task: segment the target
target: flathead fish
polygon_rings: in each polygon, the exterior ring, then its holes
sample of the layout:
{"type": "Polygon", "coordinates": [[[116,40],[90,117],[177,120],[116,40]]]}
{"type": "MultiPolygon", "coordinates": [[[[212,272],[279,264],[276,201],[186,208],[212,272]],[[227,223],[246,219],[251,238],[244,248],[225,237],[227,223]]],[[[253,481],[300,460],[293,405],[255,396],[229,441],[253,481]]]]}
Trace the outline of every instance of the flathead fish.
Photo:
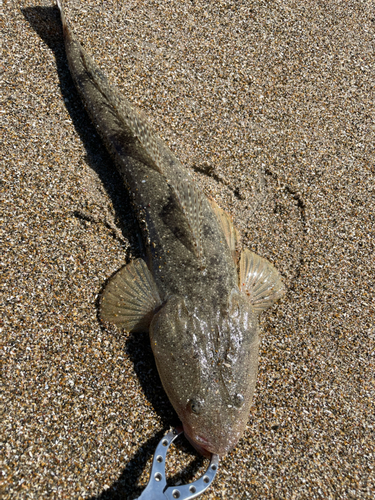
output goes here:
{"type": "Polygon", "coordinates": [[[114,160],[129,192],[144,236],[145,258],[132,261],[111,278],[102,296],[100,310],[102,320],[112,322],[128,331],[148,331],[157,367],[163,386],[183,425],[185,435],[200,453],[224,455],[235,446],[245,429],[256,382],[258,361],[259,331],[258,320],[260,313],[272,305],[283,293],[283,287],[278,271],[265,259],[246,249],[239,254],[239,236],[229,216],[197,188],[189,172],[150,127],[142,112],[131,106],[109,82],[77,40],[66,19],[59,0],[67,57],[71,73],[86,109],[114,160]]]}

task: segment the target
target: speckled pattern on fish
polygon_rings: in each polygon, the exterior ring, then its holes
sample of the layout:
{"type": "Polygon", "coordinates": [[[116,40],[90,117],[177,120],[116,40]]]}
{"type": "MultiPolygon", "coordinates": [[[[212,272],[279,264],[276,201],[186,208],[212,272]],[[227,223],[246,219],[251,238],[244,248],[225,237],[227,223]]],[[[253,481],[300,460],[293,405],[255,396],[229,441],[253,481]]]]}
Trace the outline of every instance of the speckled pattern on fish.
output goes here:
{"type": "MultiPolygon", "coordinates": [[[[103,2],[87,0],[83,8],[80,2],[68,1],[63,5],[76,33],[110,79],[130,101],[144,110],[153,127],[191,172],[197,185],[229,212],[243,235],[243,244],[269,259],[282,271],[288,294],[280,305],[265,314],[256,394],[245,434],[238,447],[223,460],[213,486],[201,499],[294,498],[371,499],[374,491],[374,259],[374,16],[373,2],[260,1],[248,2],[103,2]]],[[[158,381],[147,337],[101,328],[97,316],[97,298],[107,277],[139,254],[136,224],[118,178],[75,91],[66,62],[58,13],[49,0],[3,1],[3,95],[1,167],[4,218],[2,246],[2,417],[0,421],[3,498],[135,498],[146,484],[153,451],[162,434],[176,421],[158,381]]],[[[168,461],[172,477],[192,458],[191,450],[176,448],[168,461]]]]}

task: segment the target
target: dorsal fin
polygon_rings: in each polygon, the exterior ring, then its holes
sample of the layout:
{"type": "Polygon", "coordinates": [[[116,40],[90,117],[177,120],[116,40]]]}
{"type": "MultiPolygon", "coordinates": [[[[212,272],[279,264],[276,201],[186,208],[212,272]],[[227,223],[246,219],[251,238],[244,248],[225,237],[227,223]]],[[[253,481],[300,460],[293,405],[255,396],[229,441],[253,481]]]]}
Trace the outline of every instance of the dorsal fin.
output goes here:
{"type": "Polygon", "coordinates": [[[274,302],[284,295],[285,291],[284,287],[281,281],[280,274],[276,269],[269,261],[246,249],[241,253],[240,268],[240,289],[245,292],[256,311],[261,312],[272,306],[274,302]]]}
{"type": "Polygon", "coordinates": [[[235,264],[237,265],[238,261],[238,253],[237,246],[240,239],[240,235],[238,231],[234,226],[231,217],[222,209],[219,206],[213,199],[209,199],[210,204],[212,208],[218,219],[224,233],[225,237],[233,258],[235,264]]]}

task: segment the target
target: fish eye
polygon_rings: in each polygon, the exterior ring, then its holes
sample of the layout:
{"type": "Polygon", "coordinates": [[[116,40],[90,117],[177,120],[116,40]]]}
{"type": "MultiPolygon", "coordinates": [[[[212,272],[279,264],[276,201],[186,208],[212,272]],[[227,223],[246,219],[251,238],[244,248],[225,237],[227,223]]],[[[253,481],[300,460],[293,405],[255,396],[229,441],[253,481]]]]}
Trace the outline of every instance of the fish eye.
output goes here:
{"type": "Polygon", "coordinates": [[[191,412],[195,414],[195,415],[199,415],[202,411],[203,407],[203,401],[199,399],[192,399],[189,401],[189,405],[191,412]]]}
{"type": "Polygon", "coordinates": [[[244,396],[240,393],[239,393],[235,395],[233,399],[233,405],[238,408],[243,404],[244,400],[244,396]]]}

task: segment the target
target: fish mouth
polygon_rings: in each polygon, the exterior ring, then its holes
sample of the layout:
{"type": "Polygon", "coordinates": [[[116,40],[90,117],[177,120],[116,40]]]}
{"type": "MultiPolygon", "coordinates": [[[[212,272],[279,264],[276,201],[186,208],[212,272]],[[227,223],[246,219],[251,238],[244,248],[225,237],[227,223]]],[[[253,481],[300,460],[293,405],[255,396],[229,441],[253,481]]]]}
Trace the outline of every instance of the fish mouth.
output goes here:
{"type": "Polygon", "coordinates": [[[224,443],[217,442],[214,444],[206,438],[194,433],[189,425],[183,424],[183,428],[185,437],[196,450],[200,454],[206,457],[210,458],[212,454],[215,454],[221,456],[225,455],[236,446],[238,439],[234,440],[235,439],[229,440],[224,443]]]}
{"type": "Polygon", "coordinates": [[[210,448],[212,448],[211,443],[206,439],[200,436],[192,436],[189,431],[184,424],[183,427],[185,436],[190,443],[196,450],[198,453],[206,457],[210,458],[210,457],[213,452],[210,451],[210,448]]]}

